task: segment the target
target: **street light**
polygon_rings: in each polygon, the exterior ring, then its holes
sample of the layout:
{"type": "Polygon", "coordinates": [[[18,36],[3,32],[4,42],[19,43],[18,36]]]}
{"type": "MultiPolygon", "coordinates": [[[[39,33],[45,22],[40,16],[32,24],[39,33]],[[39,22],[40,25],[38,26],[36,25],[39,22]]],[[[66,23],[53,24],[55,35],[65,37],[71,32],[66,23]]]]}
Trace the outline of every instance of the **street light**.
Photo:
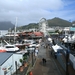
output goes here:
{"type": "Polygon", "coordinates": [[[69,50],[66,50],[66,75],[69,75],[68,68],[68,64],[69,54],[69,50]]]}
{"type": "Polygon", "coordinates": [[[17,75],[17,61],[15,61],[16,71],[16,75],[17,75]]]}
{"type": "Polygon", "coordinates": [[[33,57],[35,47],[30,46],[29,45],[27,49],[28,51],[30,59],[31,58],[31,64],[33,67],[34,61],[34,55],[33,57]],[[31,57],[30,57],[30,56],[31,56],[31,57]]]}
{"type": "Polygon", "coordinates": [[[69,54],[69,46],[68,35],[67,36],[67,45],[66,56],[66,75],[69,75],[68,66],[69,54]]]}
{"type": "Polygon", "coordinates": [[[35,47],[32,47],[32,67],[34,63],[34,55],[33,57],[35,47]]]}
{"type": "Polygon", "coordinates": [[[32,67],[34,63],[33,56],[33,49],[32,51],[32,67]]]}

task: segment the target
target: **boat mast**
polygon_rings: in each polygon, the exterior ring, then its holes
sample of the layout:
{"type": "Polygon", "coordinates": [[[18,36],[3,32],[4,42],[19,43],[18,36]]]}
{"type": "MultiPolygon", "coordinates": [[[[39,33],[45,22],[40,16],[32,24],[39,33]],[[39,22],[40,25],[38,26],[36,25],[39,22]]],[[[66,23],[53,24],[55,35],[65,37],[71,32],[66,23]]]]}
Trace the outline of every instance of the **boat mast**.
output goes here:
{"type": "Polygon", "coordinates": [[[14,42],[15,44],[16,36],[16,30],[17,22],[17,18],[16,16],[16,21],[14,31],[14,42]]]}

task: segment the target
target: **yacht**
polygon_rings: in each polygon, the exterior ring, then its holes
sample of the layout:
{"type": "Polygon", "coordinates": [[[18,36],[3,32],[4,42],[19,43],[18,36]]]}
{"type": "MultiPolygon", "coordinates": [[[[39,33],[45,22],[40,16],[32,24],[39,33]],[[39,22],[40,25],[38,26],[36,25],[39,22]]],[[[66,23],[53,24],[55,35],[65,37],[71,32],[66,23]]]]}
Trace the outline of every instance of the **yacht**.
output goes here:
{"type": "Polygon", "coordinates": [[[19,48],[14,45],[15,44],[11,44],[7,43],[4,39],[4,42],[7,44],[2,47],[7,51],[19,51],[19,48]]]}
{"type": "Polygon", "coordinates": [[[14,45],[8,44],[3,47],[7,50],[5,51],[19,51],[19,48],[14,45]]]}

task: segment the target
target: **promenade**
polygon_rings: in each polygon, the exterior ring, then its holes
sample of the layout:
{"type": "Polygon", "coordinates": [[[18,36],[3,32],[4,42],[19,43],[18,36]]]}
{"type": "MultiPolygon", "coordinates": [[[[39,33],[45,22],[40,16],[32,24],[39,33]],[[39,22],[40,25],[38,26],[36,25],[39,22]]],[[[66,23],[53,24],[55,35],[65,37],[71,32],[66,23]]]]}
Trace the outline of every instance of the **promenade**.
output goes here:
{"type": "Polygon", "coordinates": [[[33,74],[34,75],[64,75],[66,74],[62,74],[59,70],[54,60],[50,54],[50,50],[52,49],[48,49],[47,47],[47,49],[42,46],[40,46],[39,49],[39,51],[37,59],[35,65],[32,70],[33,74]],[[42,60],[43,57],[46,58],[47,62],[46,61],[46,65],[43,65],[42,60]]]}

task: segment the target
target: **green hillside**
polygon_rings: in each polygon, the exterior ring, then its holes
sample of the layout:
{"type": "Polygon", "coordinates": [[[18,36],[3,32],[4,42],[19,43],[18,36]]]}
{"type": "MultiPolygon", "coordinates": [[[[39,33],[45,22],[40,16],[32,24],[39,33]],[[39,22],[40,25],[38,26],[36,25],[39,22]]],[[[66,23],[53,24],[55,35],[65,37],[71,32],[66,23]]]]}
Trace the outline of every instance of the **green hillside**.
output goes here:
{"type": "Polygon", "coordinates": [[[72,26],[71,22],[58,18],[55,17],[55,18],[48,20],[48,25],[51,27],[55,26],[64,27],[72,26]]]}
{"type": "MultiPolygon", "coordinates": [[[[64,27],[68,27],[72,26],[72,23],[68,21],[55,17],[56,18],[46,20],[48,21],[49,28],[50,27],[57,27],[55,26],[64,27]]],[[[34,28],[38,28],[39,24],[38,26],[38,23],[30,23],[30,24],[19,27],[19,29],[29,29],[34,28]]]]}
{"type": "Polygon", "coordinates": [[[22,29],[27,29],[34,28],[38,28],[38,23],[30,23],[30,24],[19,27],[22,29]]]}

